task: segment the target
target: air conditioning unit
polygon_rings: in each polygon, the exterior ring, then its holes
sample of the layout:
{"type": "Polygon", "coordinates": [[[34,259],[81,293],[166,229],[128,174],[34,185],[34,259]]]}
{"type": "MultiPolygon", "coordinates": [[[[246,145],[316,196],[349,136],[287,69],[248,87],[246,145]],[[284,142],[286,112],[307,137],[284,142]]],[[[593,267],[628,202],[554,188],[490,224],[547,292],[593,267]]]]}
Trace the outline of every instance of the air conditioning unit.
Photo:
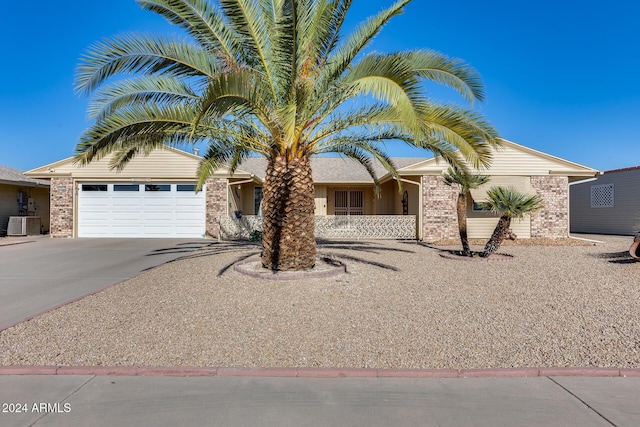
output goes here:
{"type": "Polygon", "coordinates": [[[9,220],[7,230],[7,236],[18,236],[35,235],[40,234],[41,230],[41,221],[40,217],[26,216],[19,216],[15,217],[9,217],[9,220]]]}

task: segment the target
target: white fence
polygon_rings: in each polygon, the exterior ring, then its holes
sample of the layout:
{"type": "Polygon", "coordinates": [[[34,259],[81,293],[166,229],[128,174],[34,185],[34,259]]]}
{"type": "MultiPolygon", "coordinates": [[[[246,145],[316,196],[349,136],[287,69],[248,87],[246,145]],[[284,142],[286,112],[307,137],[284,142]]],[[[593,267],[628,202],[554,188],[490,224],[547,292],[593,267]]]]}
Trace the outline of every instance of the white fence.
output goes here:
{"type": "MultiPolygon", "coordinates": [[[[333,239],[417,239],[416,216],[404,215],[343,215],[333,216],[317,215],[315,219],[315,238],[333,239]]],[[[257,216],[245,216],[238,219],[230,217],[225,217],[220,219],[221,236],[226,239],[248,239],[252,231],[262,231],[262,218],[257,216]]]]}

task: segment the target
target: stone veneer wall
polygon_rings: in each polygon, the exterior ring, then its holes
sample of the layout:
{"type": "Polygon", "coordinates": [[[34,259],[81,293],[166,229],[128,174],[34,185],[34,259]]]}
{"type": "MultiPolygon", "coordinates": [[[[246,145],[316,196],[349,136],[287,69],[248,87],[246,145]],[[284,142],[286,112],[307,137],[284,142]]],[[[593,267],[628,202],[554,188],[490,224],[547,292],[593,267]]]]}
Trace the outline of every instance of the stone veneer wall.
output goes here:
{"type": "Polygon", "coordinates": [[[220,227],[219,218],[226,217],[228,216],[227,207],[227,179],[223,178],[209,178],[206,182],[206,232],[207,236],[216,237],[220,237],[220,227]]]}
{"type": "Polygon", "coordinates": [[[73,237],[73,197],[74,187],[73,178],[69,177],[52,177],[50,184],[50,236],[56,238],[66,238],[73,237]]]}
{"type": "Polygon", "coordinates": [[[422,177],[423,219],[422,226],[422,239],[428,242],[443,239],[454,239],[459,238],[457,219],[456,201],[458,192],[456,188],[446,185],[443,178],[439,176],[426,175],[422,177]]]}
{"type": "Polygon", "coordinates": [[[531,238],[562,238],[567,237],[569,233],[568,226],[569,199],[568,194],[569,189],[568,184],[568,178],[565,176],[531,176],[531,185],[542,199],[544,206],[543,208],[531,214],[531,238]]]}

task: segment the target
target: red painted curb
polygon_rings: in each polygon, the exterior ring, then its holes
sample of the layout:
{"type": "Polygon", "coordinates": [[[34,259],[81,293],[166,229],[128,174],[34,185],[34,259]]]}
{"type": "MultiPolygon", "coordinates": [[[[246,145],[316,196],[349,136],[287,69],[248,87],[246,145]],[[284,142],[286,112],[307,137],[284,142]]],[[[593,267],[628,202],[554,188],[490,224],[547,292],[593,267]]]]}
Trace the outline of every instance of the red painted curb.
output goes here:
{"type": "Polygon", "coordinates": [[[163,367],[135,367],[135,373],[131,374],[137,376],[181,376],[185,377],[204,376],[218,376],[218,368],[212,367],[169,367],[171,368],[163,367]]]}
{"type": "Polygon", "coordinates": [[[502,368],[454,370],[448,369],[384,369],[362,368],[286,368],[232,367],[156,367],[94,366],[0,366],[0,375],[82,375],[105,376],[172,376],[189,377],[222,376],[279,377],[317,378],[511,378],[561,376],[606,377],[640,377],[640,368],[559,367],[539,368],[502,368]]]}
{"type": "Polygon", "coordinates": [[[378,378],[455,378],[459,377],[459,370],[443,369],[380,369],[378,372],[378,378]]]}
{"type": "Polygon", "coordinates": [[[353,378],[360,377],[373,378],[378,377],[379,370],[368,368],[343,368],[345,369],[337,368],[297,368],[297,376],[307,378],[353,378]]]}
{"type": "Polygon", "coordinates": [[[226,368],[217,368],[218,376],[241,376],[264,377],[297,377],[297,368],[258,368],[228,367],[226,368]]]}
{"type": "Polygon", "coordinates": [[[545,376],[540,374],[540,370],[537,368],[491,368],[487,369],[464,369],[459,371],[459,377],[464,378],[495,378],[518,377],[530,377],[545,376]]]}
{"type": "Polygon", "coordinates": [[[135,368],[131,367],[126,367],[114,366],[116,367],[98,366],[94,367],[88,366],[81,366],[77,367],[69,366],[59,366],[56,371],[56,375],[86,375],[109,376],[109,375],[126,376],[135,375],[135,368]]]}
{"type": "Polygon", "coordinates": [[[57,366],[0,366],[0,375],[56,375],[58,368],[57,366]]]}

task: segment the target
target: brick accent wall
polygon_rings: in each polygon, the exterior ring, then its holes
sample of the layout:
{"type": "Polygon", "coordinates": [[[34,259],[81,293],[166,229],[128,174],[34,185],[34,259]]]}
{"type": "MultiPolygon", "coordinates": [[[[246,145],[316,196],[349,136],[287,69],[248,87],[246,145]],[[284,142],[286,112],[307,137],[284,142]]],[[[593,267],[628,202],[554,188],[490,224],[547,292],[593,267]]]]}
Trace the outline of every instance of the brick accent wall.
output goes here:
{"type": "Polygon", "coordinates": [[[73,197],[74,187],[73,178],[69,177],[52,177],[50,184],[50,236],[56,238],[66,238],[73,237],[73,197]]]}
{"type": "Polygon", "coordinates": [[[531,176],[531,185],[542,199],[544,204],[543,208],[531,214],[531,237],[558,238],[563,238],[568,236],[568,215],[569,209],[568,205],[569,201],[568,194],[568,178],[565,176],[531,176]]]}
{"type": "Polygon", "coordinates": [[[227,179],[221,178],[209,178],[206,182],[206,235],[212,237],[220,237],[220,229],[219,218],[228,216],[227,207],[227,179]]]}
{"type": "Polygon", "coordinates": [[[458,192],[456,188],[446,185],[441,176],[428,176],[422,176],[422,196],[423,200],[422,239],[428,242],[443,239],[454,239],[459,237],[457,222],[457,217],[456,204],[458,192]]]}

